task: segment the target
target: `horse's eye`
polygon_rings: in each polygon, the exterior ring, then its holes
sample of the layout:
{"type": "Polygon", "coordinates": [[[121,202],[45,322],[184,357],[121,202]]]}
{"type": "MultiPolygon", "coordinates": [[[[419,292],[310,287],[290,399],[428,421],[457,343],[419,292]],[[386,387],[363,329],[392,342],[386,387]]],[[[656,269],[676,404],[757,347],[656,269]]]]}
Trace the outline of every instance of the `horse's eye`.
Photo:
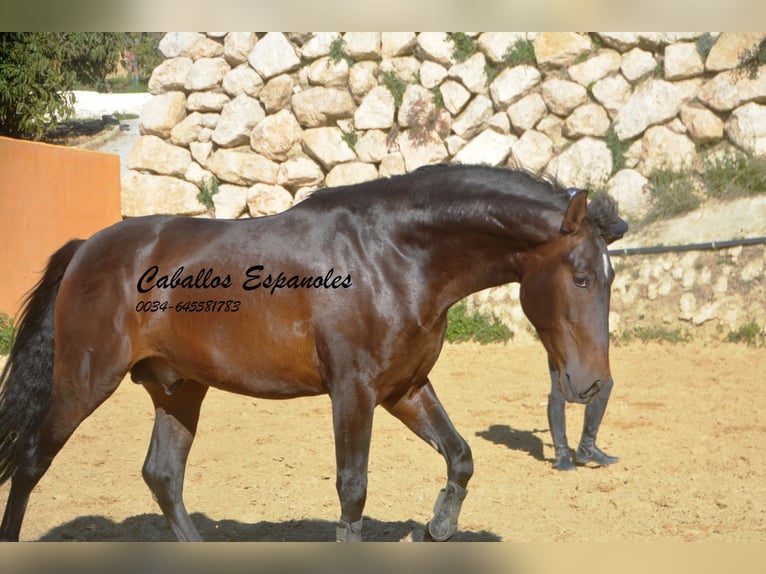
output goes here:
{"type": "Polygon", "coordinates": [[[576,287],[581,288],[587,288],[590,283],[589,278],[586,276],[576,275],[573,277],[573,281],[576,287]]]}

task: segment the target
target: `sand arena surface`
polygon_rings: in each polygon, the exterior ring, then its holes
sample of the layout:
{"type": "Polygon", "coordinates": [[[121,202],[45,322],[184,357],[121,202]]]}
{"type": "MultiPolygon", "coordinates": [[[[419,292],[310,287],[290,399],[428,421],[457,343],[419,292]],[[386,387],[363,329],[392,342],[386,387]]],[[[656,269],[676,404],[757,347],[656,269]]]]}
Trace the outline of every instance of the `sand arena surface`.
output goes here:
{"type": "MultiPolygon", "coordinates": [[[[434,386],[456,426],[474,450],[475,468],[456,541],[766,541],[766,454],[764,450],[766,399],[762,386],[766,350],[731,344],[633,344],[612,348],[612,369],[616,383],[597,443],[607,452],[621,457],[615,466],[562,473],[551,469],[552,448],[545,407],[548,388],[545,354],[541,345],[519,348],[496,345],[459,344],[446,346],[431,375],[434,386]]],[[[340,512],[336,492],[330,402],[326,396],[285,401],[259,400],[211,390],[203,406],[199,429],[187,469],[185,500],[203,538],[220,541],[331,541],[340,512]]],[[[140,474],[153,422],[151,402],[142,388],[126,380],[112,397],[81,425],[31,496],[21,540],[158,541],[174,539],[140,474]]],[[[428,522],[437,493],[447,480],[444,460],[384,410],[377,409],[372,441],[365,532],[367,540],[398,541],[428,522]]],[[[569,446],[576,446],[582,424],[583,406],[567,406],[569,446]]],[[[7,483],[0,491],[4,501],[8,490],[7,483]]]]}

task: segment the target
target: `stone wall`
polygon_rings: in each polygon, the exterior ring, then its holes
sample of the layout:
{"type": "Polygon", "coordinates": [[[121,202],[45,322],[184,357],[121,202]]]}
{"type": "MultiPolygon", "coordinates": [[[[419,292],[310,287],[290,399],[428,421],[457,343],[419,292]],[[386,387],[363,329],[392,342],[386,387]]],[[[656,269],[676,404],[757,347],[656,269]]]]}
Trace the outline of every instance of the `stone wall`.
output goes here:
{"type": "MultiPolygon", "coordinates": [[[[766,68],[742,65],[766,37],[766,33],[477,33],[451,39],[446,33],[168,33],[159,45],[166,59],[153,73],[148,87],[153,96],[140,115],[141,134],[129,158],[130,173],[123,179],[122,209],[125,217],[158,212],[224,218],[257,216],[281,212],[317,189],[411,171],[426,163],[449,162],[518,166],[557,177],[564,185],[605,189],[619,201],[622,213],[638,219],[648,210],[647,176],[658,167],[693,168],[701,150],[737,150],[766,157],[766,68]],[[199,201],[198,194],[214,177],[219,183],[212,210],[199,201]],[[511,65],[509,58],[516,48],[533,48],[536,62],[511,65]]],[[[658,278],[657,293],[675,289],[660,280],[658,268],[707,264],[668,256],[643,264],[638,275],[658,278]]],[[[496,301],[504,318],[518,326],[519,309],[496,301]]],[[[615,285],[615,308],[631,298],[631,287],[615,285]]],[[[708,295],[699,295],[687,314],[702,313],[708,295]]],[[[651,293],[632,294],[632,301],[651,300],[651,293]]],[[[474,299],[487,302],[498,294],[482,293],[474,299]]],[[[720,284],[711,271],[710,289],[720,284]]]]}

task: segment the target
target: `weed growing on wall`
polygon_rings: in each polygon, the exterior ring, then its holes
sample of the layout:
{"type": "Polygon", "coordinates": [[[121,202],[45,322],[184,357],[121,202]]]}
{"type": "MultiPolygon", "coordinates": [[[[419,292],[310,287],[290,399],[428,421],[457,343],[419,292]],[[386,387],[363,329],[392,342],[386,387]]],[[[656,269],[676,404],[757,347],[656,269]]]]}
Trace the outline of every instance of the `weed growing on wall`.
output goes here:
{"type": "Polygon", "coordinates": [[[475,39],[462,32],[455,33],[447,33],[448,38],[453,44],[453,49],[452,56],[459,62],[463,62],[478,51],[478,47],[475,39]]]}
{"type": "Polygon", "coordinates": [[[213,197],[219,190],[219,181],[215,176],[202,181],[199,185],[200,190],[196,198],[211,211],[214,207],[213,197]]]}
{"type": "Polygon", "coordinates": [[[392,95],[394,98],[395,107],[398,109],[402,104],[403,96],[406,90],[407,84],[405,81],[399,78],[391,71],[384,71],[382,74],[383,83],[392,95]]]}
{"type": "Polygon", "coordinates": [[[712,157],[705,162],[705,166],[701,176],[706,188],[706,194],[711,198],[728,199],[766,193],[766,158],[729,153],[724,155],[712,157]]]}
{"type": "Polygon", "coordinates": [[[512,338],[513,334],[509,328],[498,319],[478,312],[468,313],[466,301],[461,301],[448,310],[448,322],[446,336],[446,340],[451,343],[471,341],[475,341],[484,344],[495,342],[506,342],[512,338]]]}
{"type": "Polygon", "coordinates": [[[766,334],[754,320],[751,321],[743,325],[735,331],[729,332],[726,338],[726,342],[744,343],[748,346],[753,347],[762,347],[766,346],[766,334]]]}
{"type": "Polygon", "coordinates": [[[695,190],[694,179],[689,172],[666,169],[659,169],[649,175],[649,191],[652,201],[652,206],[644,221],[646,223],[663,220],[687,213],[699,207],[701,201],[695,190]]]}

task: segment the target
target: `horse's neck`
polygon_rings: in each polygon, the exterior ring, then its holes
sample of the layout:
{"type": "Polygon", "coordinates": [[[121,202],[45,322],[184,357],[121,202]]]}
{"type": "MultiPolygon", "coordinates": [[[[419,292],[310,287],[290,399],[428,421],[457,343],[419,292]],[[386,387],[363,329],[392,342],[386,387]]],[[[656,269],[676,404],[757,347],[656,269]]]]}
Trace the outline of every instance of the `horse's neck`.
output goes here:
{"type": "Polygon", "coordinates": [[[438,306],[445,309],[457,301],[472,293],[491,287],[521,280],[526,260],[532,248],[548,241],[556,234],[555,222],[560,215],[554,210],[540,210],[539,205],[534,207],[529,202],[509,203],[508,209],[482,214],[470,213],[458,218],[447,218],[421,223],[420,248],[428,253],[424,272],[438,306]]]}

